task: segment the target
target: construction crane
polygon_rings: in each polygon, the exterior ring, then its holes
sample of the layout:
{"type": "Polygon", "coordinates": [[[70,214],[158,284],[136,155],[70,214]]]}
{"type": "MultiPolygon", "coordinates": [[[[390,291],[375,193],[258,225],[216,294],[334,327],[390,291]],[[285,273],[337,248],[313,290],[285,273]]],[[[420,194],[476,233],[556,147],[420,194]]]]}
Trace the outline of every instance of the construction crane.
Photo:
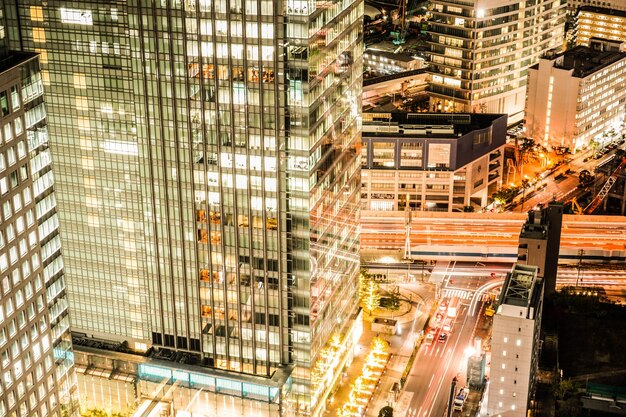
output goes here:
{"type": "MultiPolygon", "coordinates": [[[[606,197],[611,189],[626,166],[626,158],[623,158],[622,161],[617,168],[613,171],[608,179],[598,194],[594,198],[589,205],[588,205],[582,210],[582,214],[592,214],[596,210],[606,197]]],[[[574,202],[571,203],[574,205],[574,202]]]]}
{"type": "Polygon", "coordinates": [[[584,211],[582,207],[578,204],[577,199],[575,196],[571,201],[572,210],[575,214],[580,215],[584,214],[584,211]]]}

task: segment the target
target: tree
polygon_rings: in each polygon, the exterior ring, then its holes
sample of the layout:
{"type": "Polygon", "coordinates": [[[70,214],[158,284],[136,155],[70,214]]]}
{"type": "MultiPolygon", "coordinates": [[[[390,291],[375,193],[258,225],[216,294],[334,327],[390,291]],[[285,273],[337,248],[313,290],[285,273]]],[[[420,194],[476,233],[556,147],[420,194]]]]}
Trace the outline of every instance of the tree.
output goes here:
{"type": "Polygon", "coordinates": [[[576,388],[573,381],[570,379],[564,379],[552,385],[552,390],[553,394],[557,400],[561,400],[565,399],[565,397],[574,392],[576,388]]]}
{"type": "Polygon", "coordinates": [[[365,309],[369,312],[370,316],[374,310],[380,306],[380,291],[379,284],[373,280],[368,280],[366,292],[365,296],[362,301],[365,309]]]}
{"type": "Polygon", "coordinates": [[[372,276],[369,274],[365,268],[361,268],[359,276],[359,285],[358,289],[359,295],[359,299],[362,304],[364,303],[364,300],[367,294],[368,287],[368,283],[372,280],[372,276]]]}
{"type": "Polygon", "coordinates": [[[379,412],[378,417],[393,417],[393,408],[389,406],[384,406],[379,412]]]}
{"type": "Polygon", "coordinates": [[[390,304],[388,308],[388,309],[392,311],[396,311],[399,310],[400,306],[400,295],[399,288],[395,287],[397,288],[390,292],[389,297],[390,304]]]}
{"type": "Polygon", "coordinates": [[[601,148],[601,143],[598,141],[594,139],[591,139],[589,142],[589,146],[594,153],[601,148]]]}
{"type": "Polygon", "coordinates": [[[579,174],[579,182],[582,187],[589,185],[594,179],[594,176],[587,170],[582,170],[579,174]]]}

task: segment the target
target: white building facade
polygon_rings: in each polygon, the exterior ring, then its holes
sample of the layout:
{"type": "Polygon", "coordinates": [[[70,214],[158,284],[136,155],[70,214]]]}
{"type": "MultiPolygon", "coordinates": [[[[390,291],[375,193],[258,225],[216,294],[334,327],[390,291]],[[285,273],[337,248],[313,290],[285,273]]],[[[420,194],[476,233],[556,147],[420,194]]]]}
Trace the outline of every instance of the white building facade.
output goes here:
{"type": "Polygon", "coordinates": [[[529,404],[533,394],[539,355],[539,341],[541,322],[543,291],[543,281],[537,278],[537,266],[515,265],[507,276],[500,296],[499,305],[493,319],[491,372],[487,405],[488,415],[494,417],[526,417],[529,404]]]}
{"type": "Polygon", "coordinates": [[[592,140],[623,121],[625,112],[626,96],[626,54],[617,52],[603,52],[580,46],[564,53],[549,57],[542,58],[538,64],[530,68],[528,94],[526,106],[526,131],[528,135],[545,146],[567,146],[574,150],[586,147],[592,140]]]}

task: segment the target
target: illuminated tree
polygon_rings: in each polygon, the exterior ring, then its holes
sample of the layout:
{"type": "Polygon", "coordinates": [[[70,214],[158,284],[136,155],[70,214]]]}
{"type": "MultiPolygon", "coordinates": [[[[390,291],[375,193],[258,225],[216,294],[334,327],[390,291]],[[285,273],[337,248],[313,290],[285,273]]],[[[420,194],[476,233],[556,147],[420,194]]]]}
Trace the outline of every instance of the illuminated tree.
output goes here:
{"type": "Polygon", "coordinates": [[[380,291],[379,284],[372,280],[368,280],[365,296],[362,301],[365,309],[369,312],[370,316],[374,310],[380,306],[380,291]]]}
{"type": "Polygon", "coordinates": [[[364,301],[367,295],[368,287],[369,283],[372,279],[371,275],[367,272],[367,270],[362,268],[359,275],[359,285],[358,289],[359,293],[359,299],[362,305],[364,305],[364,301]]]}

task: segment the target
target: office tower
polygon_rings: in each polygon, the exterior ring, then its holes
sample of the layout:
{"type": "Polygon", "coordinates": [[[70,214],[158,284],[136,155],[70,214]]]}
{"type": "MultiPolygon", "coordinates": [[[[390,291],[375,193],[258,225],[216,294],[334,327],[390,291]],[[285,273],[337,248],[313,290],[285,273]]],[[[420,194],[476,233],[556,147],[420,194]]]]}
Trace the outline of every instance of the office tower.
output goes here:
{"type": "Polygon", "coordinates": [[[619,127],[625,116],[624,102],[626,98],[626,52],[604,50],[601,42],[597,49],[579,46],[556,55],[542,57],[537,64],[529,69],[528,96],[526,106],[526,133],[547,147],[567,146],[574,150],[578,150],[588,147],[592,140],[600,141],[604,132],[619,127]]]}
{"type": "Polygon", "coordinates": [[[539,207],[529,212],[527,221],[522,227],[519,238],[518,259],[518,264],[537,267],[537,276],[544,281],[546,296],[555,293],[557,275],[563,212],[563,205],[556,202],[550,202],[547,207],[539,207]]]}
{"type": "Polygon", "coordinates": [[[60,416],[62,410],[71,414],[75,412],[72,401],[75,385],[66,298],[52,175],[41,78],[36,54],[10,51],[6,48],[4,24],[0,30],[0,190],[0,270],[1,276],[0,317],[0,415],[21,415],[60,416]]]}
{"type": "Polygon", "coordinates": [[[529,402],[533,396],[539,357],[539,338],[541,325],[543,292],[543,281],[537,277],[537,267],[516,264],[506,278],[500,295],[496,313],[493,318],[491,369],[487,407],[487,411],[490,416],[504,415],[512,417],[527,415],[529,402]]]}
{"type": "Polygon", "coordinates": [[[504,5],[496,0],[440,1],[434,0],[430,28],[430,70],[432,74],[431,93],[431,107],[435,110],[451,112],[505,113],[509,115],[509,124],[522,120],[525,100],[527,71],[530,66],[535,64],[540,56],[550,49],[559,50],[563,47],[565,0],[519,0],[504,5]]]}
{"type": "MultiPolygon", "coordinates": [[[[234,0],[230,1],[182,0],[140,2],[83,1],[74,3],[21,1],[10,34],[16,46],[41,52],[55,162],[73,330],[78,337],[123,342],[125,350],[185,353],[188,362],[197,364],[196,374],[216,372],[225,379],[247,375],[269,379],[279,373],[287,375],[281,408],[318,416],[349,351],[352,317],[355,311],[358,256],[360,109],[362,59],[361,32],[363,3],[356,0],[324,5],[307,1],[234,0]]],[[[144,364],[137,376],[149,378],[150,374],[144,364]]],[[[234,389],[242,398],[249,394],[244,387],[234,389]]],[[[172,371],[162,372],[173,383],[172,371]]]]}
{"type": "Polygon", "coordinates": [[[404,210],[407,204],[412,210],[427,211],[462,211],[468,206],[477,211],[486,206],[488,197],[500,188],[502,181],[503,154],[506,140],[507,115],[475,114],[395,113],[365,112],[363,116],[362,181],[363,185],[361,199],[363,210],[404,210]]]}

